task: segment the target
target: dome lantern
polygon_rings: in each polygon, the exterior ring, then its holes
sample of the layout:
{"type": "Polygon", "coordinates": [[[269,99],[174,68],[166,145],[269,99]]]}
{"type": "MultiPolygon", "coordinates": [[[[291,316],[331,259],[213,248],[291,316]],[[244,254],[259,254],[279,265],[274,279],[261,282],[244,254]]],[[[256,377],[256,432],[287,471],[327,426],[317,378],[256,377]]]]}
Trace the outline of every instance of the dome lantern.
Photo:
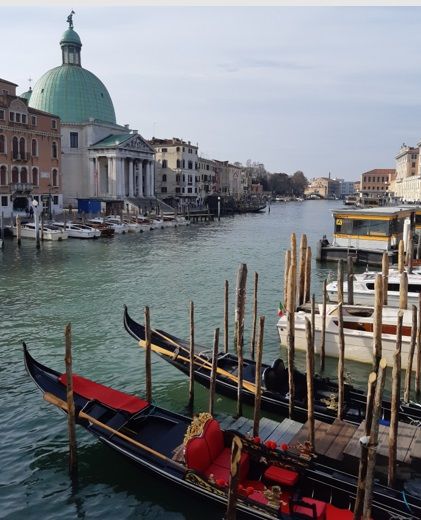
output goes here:
{"type": "Polygon", "coordinates": [[[64,32],[62,37],[60,41],[60,45],[62,50],[62,61],[63,65],[72,65],[81,66],[81,50],[82,44],[79,35],[74,31],[73,26],[73,17],[74,11],[72,10],[70,15],[66,18],[69,25],[68,29],[64,32]]]}

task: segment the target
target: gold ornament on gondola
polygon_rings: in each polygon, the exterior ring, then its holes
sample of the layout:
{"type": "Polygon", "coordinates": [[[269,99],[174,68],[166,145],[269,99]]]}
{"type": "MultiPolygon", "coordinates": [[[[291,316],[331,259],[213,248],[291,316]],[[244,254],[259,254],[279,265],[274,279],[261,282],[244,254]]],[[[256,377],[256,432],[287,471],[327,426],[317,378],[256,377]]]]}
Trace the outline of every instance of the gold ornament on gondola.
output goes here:
{"type": "Polygon", "coordinates": [[[271,489],[267,488],[263,491],[264,496],[266,497],[268,501],[267,505],[276,509],[279,509],[280,504],[281,500],[282,494],[281,488],[278,486],[272,486],[272,488],[271,489]]]}
{"type": "Polygon", "coordinates": [[[183,444],[186,445],[190,439],[203,435],[204,426],[209,420],[213,419],[212,415],[206,412],[202,412],[195,416],[192,421],[185,434],[183,444]]]}
{"type": "Polygon", "coordinates": [[[322,403],[326,405],[327,409],[337,410],[338,409],[337,394],[331,393],[329,397],[328,398],[324,398],[320,400],[322,403]]]}

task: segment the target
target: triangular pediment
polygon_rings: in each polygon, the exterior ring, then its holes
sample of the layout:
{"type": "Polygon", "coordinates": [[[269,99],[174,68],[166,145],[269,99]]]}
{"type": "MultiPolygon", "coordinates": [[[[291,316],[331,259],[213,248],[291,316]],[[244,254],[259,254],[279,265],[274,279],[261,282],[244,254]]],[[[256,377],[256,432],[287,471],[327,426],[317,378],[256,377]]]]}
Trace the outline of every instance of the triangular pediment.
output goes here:
{"type": "Polygon", "coordinates": [[[10,109],[13,110],[23,113],[28,113],[28,108],[25,102],[20,99],[14,99],[10,104],[10,109]]]}
{"type": "Polygon", "coordinates": [[[123,148],[126,149],[146,152],[150,152],[154,153],[154,149],[142,138],[140,134],[135,134],[135,135],[119,145],[123,148]]]}

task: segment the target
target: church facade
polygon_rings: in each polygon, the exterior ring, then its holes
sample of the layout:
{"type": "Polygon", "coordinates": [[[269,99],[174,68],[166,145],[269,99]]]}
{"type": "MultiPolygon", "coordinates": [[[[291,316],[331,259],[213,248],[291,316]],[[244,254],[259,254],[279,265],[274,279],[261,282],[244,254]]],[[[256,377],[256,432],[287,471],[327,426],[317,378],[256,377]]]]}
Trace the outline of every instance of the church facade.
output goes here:
{"type": "Polygon", "coordinates": [[[104,84],[93,74],[81,66],[81,52],[82,44],[78,34],[73,30],[72,14],[68,18],[69,27],[61,37],[62,65],[47,71],[36,83],[33,90],[22,95],[28,99],[29,107],[59,115],[61,122],[61,164],[64,205],[77,206],[79,199],[96,199],[124,202],[125,197],[135,198],[154,197],[155,190],[154,179],[154,150],[136,130],[117,124],[112,100],[104,84]]]}

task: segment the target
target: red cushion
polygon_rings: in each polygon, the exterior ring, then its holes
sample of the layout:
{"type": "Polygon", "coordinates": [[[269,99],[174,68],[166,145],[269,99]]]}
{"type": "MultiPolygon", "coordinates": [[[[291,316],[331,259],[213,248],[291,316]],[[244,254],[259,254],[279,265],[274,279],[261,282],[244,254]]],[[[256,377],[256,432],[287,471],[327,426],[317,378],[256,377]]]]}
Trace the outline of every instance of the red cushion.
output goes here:
{"type": "Polygon", "coordinates": [[[338,508],[330,504],[327,504],[326,509],[326,520],[352,520],[353,516],[353,512],[347,509],[344,509],[338,508]]]}
{"type": "MultiPolygon", "coordinates": [[[[225,448],[222,452],[213,462],[214,464],[225,468],[230,472],[231,462],[231,451],[229,448],[225,448]]],[[[247,477],[249,470],[249,454],[242,452],[240,460],[240,468],[239,472],[240,476],[240,481],[243,481],[247,477]]]]}
{"type": "MultiPolygon", "coordinates": [[[[304,497],[300,501],[310,504],[314,504],[316,507],[316,516],[317,520],[321,520],[325,519],[326,508],[327,504],[324,502],[310,498],[304,497]]],[[[294,512],[313,518],[313,509],[309,507],[295,505],[293,509],[294,512]]]]}
{"type": "Polygon", "coordinates": [[[293,486],[297,483],[299,476],[297,472],[296,472],[275,466],[269,466],[266,470],[264,474],[264,478],[271,481],[275,482],[280,485],[293,486]]]}
{"type": "MultiPolygon", "coordinates": [[[[75,393],[89,400],[96,400],[115,409],[123,410],[132,413],[138,412],[148,406],[148,402],[140,398],[119,391],[84,378],[75,374],[73,376],[73,389],[75,393]]],[[[67,384],[67,379],[66,374],[62,374],[59,378],[59,381],[65,385],[67,384]]]]}
{"type": "Polygon", "coordinates": [[[212,475],[215,481],[218,480],[222,480],[228,483],[229,483],[230,475],[230,469],[211,463],[203,472],[208,479],[211,475],[212,475]]]}
{"type": "Polygon", "coordinates": [[[248,496],[248,498],[255,501],[266,505],[268,502],[268,500],[262,492],[263,491],[254,491],[253,493],[248,496]]]}
{"type": "Polygon", "coordinates": [[[265,487],[265,485],[260,481],[250,480],[246,480],[242,483],[245,488],[250,487],[254,488],[257,491],[263,491],[265,487]]]}
{"type": "MultiPolygon", "coordinates": [[[[208,445],[203,437],[197,437],[189,440],[185,448],[185,460],[188,468],[204,473],[206,469],[210,466],[211,462],[210,454],[208,449],[208,445]]],[[[223,478],[221,477],[215,477],[216,478],[223,478]]]]}
{"type": "Polygon", "coordinates": [[[210,455],[212,460],[215,460],[218,456],[224,449],[224,441],[223,434],[220,427],[219,423],[214,418],[206,423],[203,435],[207,442],[210,455]]]}

